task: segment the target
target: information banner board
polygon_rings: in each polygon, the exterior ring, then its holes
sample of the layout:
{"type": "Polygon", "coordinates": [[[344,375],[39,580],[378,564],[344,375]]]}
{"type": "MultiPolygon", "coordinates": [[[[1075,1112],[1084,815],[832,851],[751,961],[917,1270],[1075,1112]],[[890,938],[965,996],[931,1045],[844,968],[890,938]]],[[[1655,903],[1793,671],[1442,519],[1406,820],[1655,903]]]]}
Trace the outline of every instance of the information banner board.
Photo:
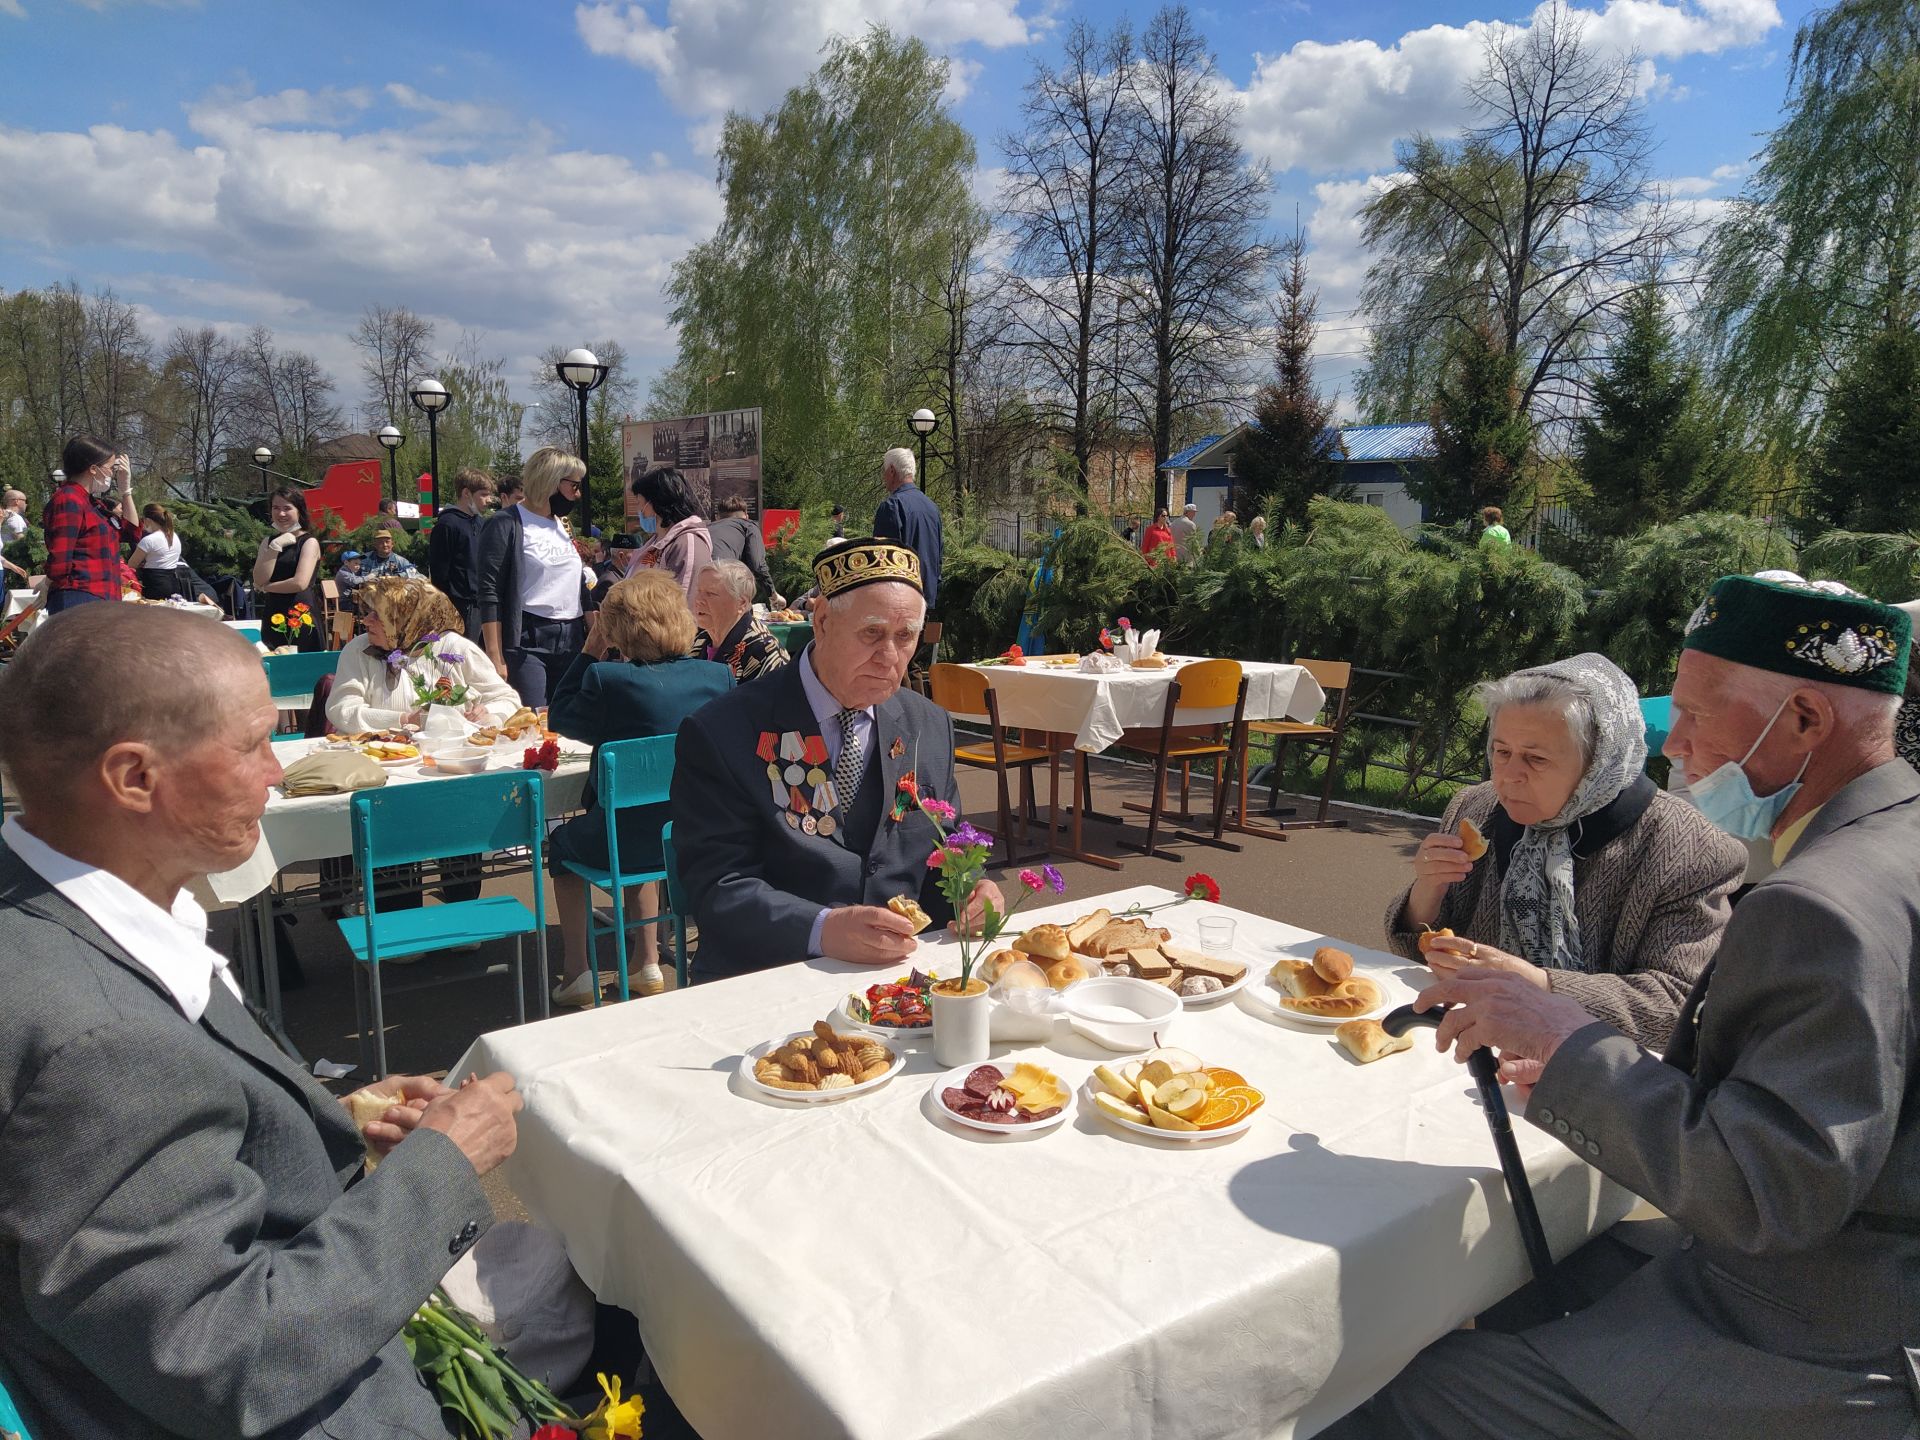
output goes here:
{"type": "Polygon", "coordinates": [[[636,529],[637,502],[631,491],[631,482],[641,474],[667,468],[678,468],[699,497],[703,513],[713,519],[719,501],[738,495],[747,501],[750,516],[758,517],[762,511],[761,407],[754,407],[694,416],[627,422],[622,426],[623,469],[626,479],[625,509],[630,531],[636,529]]]}

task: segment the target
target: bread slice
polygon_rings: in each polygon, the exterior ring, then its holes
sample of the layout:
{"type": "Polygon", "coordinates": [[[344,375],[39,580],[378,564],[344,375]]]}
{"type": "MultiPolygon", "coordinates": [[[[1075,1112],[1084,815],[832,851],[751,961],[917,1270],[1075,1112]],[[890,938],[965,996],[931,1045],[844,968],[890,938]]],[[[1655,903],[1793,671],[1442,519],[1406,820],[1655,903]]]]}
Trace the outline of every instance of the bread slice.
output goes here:
{"type": "Polygon", "coordinates": [[[1235,983],[1245,974],[1247,966],[1239,962],[1211,956],[1190,948],[1164,942],[1159,947],[1160,952],[1189,975],[1205,975],[1221,980],[1224,985],[1235,983]]]}
{"type": "Polygon", "coordinates": [[[1081,949],[1083,941],[1100,931],[1112,920],[1111,911],[1105,908],[1100,908],[1078,919],[1066,928],[1070,947],[1075,950],[1081,949]]]}
{"type": "Polygon", "coordinates": [[[1127,948],[1123,954],[1136,968],[1136,972],[1140,977],[1157,980],[1164,979],[1172,975],[1174,967],[1173,963],[1158,947],[1136,946],[1127,948]]]}
{"type": "Polygon", "coordinates": [[[1112,921],[1077,944],[1076,948],[1083,953],[1102,958],[1111,953],[1126,949],[1156,946],[1159,938],[1138,918],[1112,921]]]}

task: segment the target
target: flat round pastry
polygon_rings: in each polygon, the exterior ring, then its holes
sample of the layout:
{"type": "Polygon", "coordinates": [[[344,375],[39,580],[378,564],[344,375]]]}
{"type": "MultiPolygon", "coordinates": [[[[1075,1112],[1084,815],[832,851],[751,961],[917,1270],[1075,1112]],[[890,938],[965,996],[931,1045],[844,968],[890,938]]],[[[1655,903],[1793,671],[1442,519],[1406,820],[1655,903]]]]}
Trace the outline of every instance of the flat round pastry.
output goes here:
{"type": "Polygon", "coordinates": [[[1044,924],[1029,929],[1015,943],[1014,948],[1032,957],[1046,961],[1060,961],[1068,959],[1072,952],[1068,934],[1064,928],[1056,924],[1044,924]]]}
{"type": "Polygon", "coordinates": [[[1062,990],[1088,977],[1088,972],[1078,959],[1069,956],[1058,960],[1047,966],[1045,971],[1048,983],[1054,990],[1062,990]]]}

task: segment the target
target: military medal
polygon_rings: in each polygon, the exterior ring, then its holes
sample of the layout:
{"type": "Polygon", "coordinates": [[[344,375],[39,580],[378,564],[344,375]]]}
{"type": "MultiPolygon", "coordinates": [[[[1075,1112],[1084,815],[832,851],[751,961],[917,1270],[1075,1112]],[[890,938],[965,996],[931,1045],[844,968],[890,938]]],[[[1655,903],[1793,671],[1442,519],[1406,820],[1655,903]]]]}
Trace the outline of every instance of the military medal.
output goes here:
{"type": "Polygon", "coordinates": [[[800,824],[803,832],[809,835],[815,835],[818,830],[818,823],[813,815],[809,814],[802,817],[800,824]]]}
{"type": "Polygon", "coordinates": [[[815,823],[818,834],[824,837],[831,837],[837,827],[831,814],[822,812],[815,823]]]}
{"type": "Polygon", "coordinates": [[[804,767],[797,762],[788,764],[783,773],[786,783],[791,786],[797,786],[807,779],[807,773],[804,767]]]}

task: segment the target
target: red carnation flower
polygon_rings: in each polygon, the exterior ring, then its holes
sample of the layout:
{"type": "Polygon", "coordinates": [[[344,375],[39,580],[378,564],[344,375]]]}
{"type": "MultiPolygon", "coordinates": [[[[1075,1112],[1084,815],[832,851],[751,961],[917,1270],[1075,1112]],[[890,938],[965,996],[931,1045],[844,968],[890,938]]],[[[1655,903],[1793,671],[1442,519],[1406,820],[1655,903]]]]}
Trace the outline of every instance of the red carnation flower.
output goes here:
{"type": "Polygon", "coordinates": [[[1204,873],[1197,872],[1185,878],[1184,887],[1187,898],[1204,900],[1210,903],[1218,903],[1221,892],[1218,883],[1210,876],[1204,873]]]}

